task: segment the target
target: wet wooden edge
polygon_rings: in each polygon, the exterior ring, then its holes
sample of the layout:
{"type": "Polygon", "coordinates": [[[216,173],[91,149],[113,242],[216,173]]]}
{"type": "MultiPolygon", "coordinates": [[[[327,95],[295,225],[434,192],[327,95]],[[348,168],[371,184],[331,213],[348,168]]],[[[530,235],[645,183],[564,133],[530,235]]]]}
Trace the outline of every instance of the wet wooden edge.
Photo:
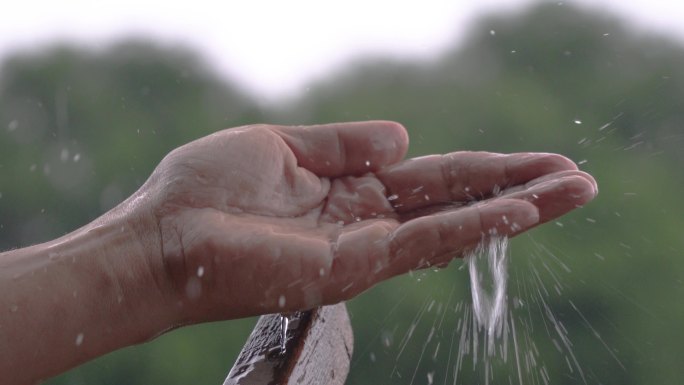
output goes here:
{"type": "Polygon", "coordinates": [[[281,316],[276,314],[267,315],[260,317],[223,385],[237,385],[326,384],[339,385],[343,384],[348,374],[353,347],[353,334],[348,314],[344,302],[303,312],[298,312],[289,316],[290,321],[284,351],[282,337],[281,316]]]}

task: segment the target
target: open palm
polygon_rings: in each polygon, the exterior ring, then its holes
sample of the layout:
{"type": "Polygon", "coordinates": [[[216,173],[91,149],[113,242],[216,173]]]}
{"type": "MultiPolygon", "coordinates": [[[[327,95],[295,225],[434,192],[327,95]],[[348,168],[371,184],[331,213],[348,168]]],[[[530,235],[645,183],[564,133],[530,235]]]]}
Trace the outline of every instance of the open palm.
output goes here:
{"type": "Polygon", "coordinates": [[[409,142],[404,128],[397,123],[376,121],[303,127],[249,126],[221,131],[176,149],[165,158],[141,190],[143,196],[152,206],[160,240],[162,267],[173,288],[173,295],[188,322],[233,318],[273,312],[303,309],[347,299],[385,279],[421,267],[445,264],[479,242],[485,234],[514,235],[563,214],[591,200],[596,194],[596,183],[588,174],[578,171],[574,163],[559,155],[526,153],[507,155],[476,152],[457,152],[402,161],[409,142]]]}

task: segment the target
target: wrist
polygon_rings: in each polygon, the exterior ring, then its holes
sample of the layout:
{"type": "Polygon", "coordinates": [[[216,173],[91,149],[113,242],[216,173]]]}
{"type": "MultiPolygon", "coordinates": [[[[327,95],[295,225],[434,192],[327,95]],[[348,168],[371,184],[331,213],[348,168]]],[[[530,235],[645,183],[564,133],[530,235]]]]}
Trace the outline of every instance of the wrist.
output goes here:
{"type": "Polygon", "coordinates": [[[4,373],[20,362],[33,362],[36,370],[32,372],[13,372],[8,381],[15,383],[27,383],[46,378],[114,350],[149,340],[174,325],[173,305],[165,294],[164,282],[159,276],[152,260],[156,255],[152,243],[154,236],[141,229],[149,226],[142,221],[113,210],[92,223],[60,238],[46,243],[8,252],[0,255],[0,270],[3,274],[0,280],[0,306],[11,310],[0,329],[0,372],[4,373]]]}
{"type": "Polygon", "coordinates": [[[154,214],[137,194],[105,214],[81,230],[85,239],[92,237],[95,241],[101,271],[111,276],[111,281],[116,283],[116,302],[122,304],[127,320],[138,333],[135,343],[146,341],[155,337],[177,324],[176,306],[173,288],[164,267],[158,223],[154,214]]]}

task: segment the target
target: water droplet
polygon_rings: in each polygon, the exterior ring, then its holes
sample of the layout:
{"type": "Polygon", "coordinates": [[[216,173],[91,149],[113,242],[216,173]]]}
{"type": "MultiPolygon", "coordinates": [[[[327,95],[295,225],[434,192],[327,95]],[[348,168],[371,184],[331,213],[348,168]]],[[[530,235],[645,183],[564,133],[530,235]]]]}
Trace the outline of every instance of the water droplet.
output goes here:
{"type": "Polygon", "coordinates": [[[80,346],[83,342],[84,338],[84,334],[83,333],[79,333],[76,337],[76,338],[75,342],[76,346],[80,346]]]}
{"type": "Polygon", "coordinates": [[[187,297],[192,300],[198,299],[201,295],[202,287],[201,283],[199,279],[195,277],[190,277],[187,282],[185,288],[185,292],[187,297]]]}
{"type": "Polygon", "coordinates": [[[320,276],[324,276],[325,274],[325,270],[324,268],[320,268],[319,273],[320,276]]]}
{"type": "Polygon", "coordinates": [[[368,168],[370,166],[370,162],[371,161],[367,160],[366,159],[365,164],[368,168]]]}
{"type": "Polygon", "coordinates": [[[398,195],[394,194],[390,195],[387,199],[388,201],[392,201],[398,199],[398,195]]]}
{"type": "Polygon", "coordinates": [[[582,121],[578,119],[575,119],[573,122],[578,125],[582,124],[582,121]]]}
{"type": "Polygon", "coordinates": [[[580,165],[584,164],[588,162],[588,160],[584,159],[580,161],[576,164],[580,165]]]}
{"type": "Polygon", "coordinates": [[[37,166],[36,164],[32,164],[29,169],[30,172],[35,172],[36,168],[37,170],[37,166]]]}
{"type": "Polygon", "coordinates": [[[284,295],[280,295],[279,299],[278,300],[278,305],[281,309],[282,308],[284,307],[286,303],[286,299],[284,295]]]}
{"type": "Polygon", "coordinates": [[[8,125],[7,130],[11,132],[11,131],[15,131],[19,126],[19,124],[18,120],[14,119],[16,120],[12,120],[8,125]]]}
{"type": "Polygon", "coordinates": [[[281,313],[280,317],[281,323],[281,351],[284,353],[286,350],[288,336],[287,336],[289,325],[290,318],[286,315],[282,315],[281,313]]]}
{"type": "Polygon", "coordinates": [[[385,347],[389,347],[392,343],[391,335],[389,333],[385,332],[384,331],[382,338],[382,342],[385,347]]]}
{"type": "Polygon", "coordinates": [[[60,161],[62,162],[66,162],[69,158],[69,153],[68,149],[65,148],[61,150],[60,157],[60,161]]]}
{"type": "Polygon", "coordinates": [[[434,372],[435,371],[427,373],[427,375],[428,385],[432,385],[433,384],[434,376],[434,372]]]}
{"type": "Polygon", "coordinates": [[[346,292],[348,290],[354,285],[354,282],[352,282],[348,284],[341,289],[342,292],[346,292]]]}
{"type": "Polygon", "coordinates": [[[522,299],[516,297],[513,301],[514,307],[517,309],[524,307],[524,303],[522,299]]]}
{"type": "Polygon", "coordinates": [[[73,162],[79,162],[80,158],[81,158],[81,154],[79,153],[78,153],[73,156],[73,162]]]}
{"type": "Polygon", "coordinates": [[[198,277],[202,277],[204,274],[204,268],[203,266],[199,266],[197,270],[197,275],[198,277]]]}
{"type": "Polygon", "coordinates": [[[490,35],[492,36],[496,35],[496,31],[492,29],[492,30],[489,31],[490,35]]]}

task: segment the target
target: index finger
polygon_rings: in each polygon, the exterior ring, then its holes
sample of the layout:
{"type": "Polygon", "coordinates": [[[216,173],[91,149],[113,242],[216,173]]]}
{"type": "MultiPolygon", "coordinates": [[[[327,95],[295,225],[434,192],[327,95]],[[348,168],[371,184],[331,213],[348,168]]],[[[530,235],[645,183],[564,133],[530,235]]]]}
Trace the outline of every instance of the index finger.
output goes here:
{"type": "Polygon", "coordinates": [[[307,169],[319,176],[334,177],[345,175],[357,175],[376,170],[400,161],[405,155],[408,145],[408,136],[404,127],[399,123],[387,121],[366,121],[362,122],[338,123],[309,126],[277,126],[272,128],[288,145],[297,159],[298,165],[307,169]]]}

